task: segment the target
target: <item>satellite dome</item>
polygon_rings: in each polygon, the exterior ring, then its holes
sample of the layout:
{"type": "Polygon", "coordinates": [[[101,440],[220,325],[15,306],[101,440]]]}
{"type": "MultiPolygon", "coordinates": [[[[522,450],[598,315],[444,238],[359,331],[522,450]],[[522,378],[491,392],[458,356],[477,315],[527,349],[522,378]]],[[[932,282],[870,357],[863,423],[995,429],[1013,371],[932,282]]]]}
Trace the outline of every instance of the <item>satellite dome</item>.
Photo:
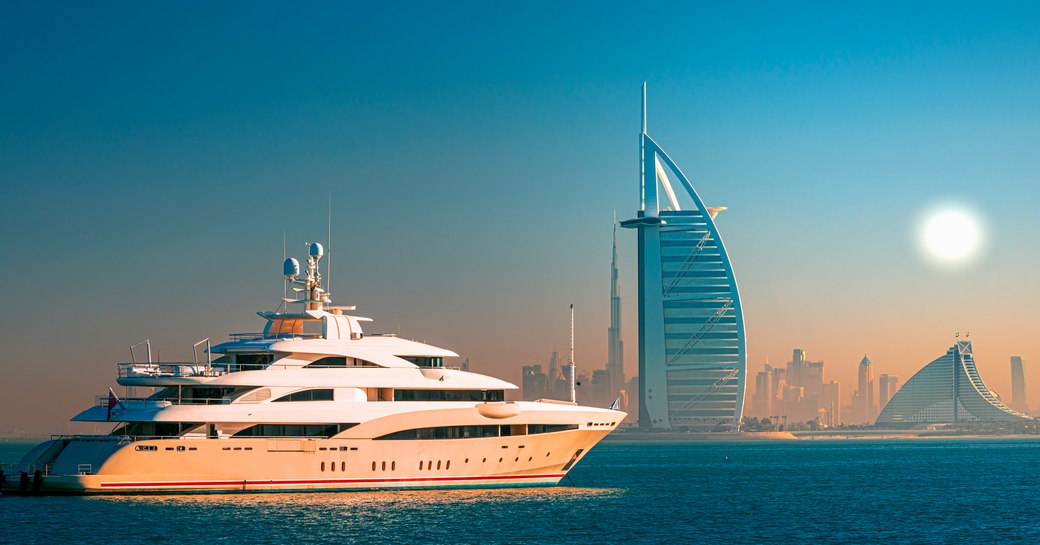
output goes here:
{"type": "Polygon", "coordinates": [[[300,274],[300,266],[298,260],[294,258],[287,258],[283,264],[283,274],[288,277],[294,277],[300,274]]]}
{"type": "Polygon", "coordinates": [[[324,250],[320,243],[315,242],[310,245],[309,252],[310,257],[317,259],[319,259],[323,256],[324,250]]]}

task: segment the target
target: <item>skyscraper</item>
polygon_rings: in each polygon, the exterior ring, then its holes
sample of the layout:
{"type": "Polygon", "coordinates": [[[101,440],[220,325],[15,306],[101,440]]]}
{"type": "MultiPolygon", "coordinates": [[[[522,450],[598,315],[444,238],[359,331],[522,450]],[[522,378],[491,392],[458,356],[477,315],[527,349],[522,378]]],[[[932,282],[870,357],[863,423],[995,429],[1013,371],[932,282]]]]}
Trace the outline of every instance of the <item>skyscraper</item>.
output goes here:
{"type": "Polygon", "coordinates": [[[1011,356],[1011,375],[1012,397],[1012,406],[1017,410],[1024,412],[1028,410],[1026,394],[1023,362],[1021,356],[1011,356]]]}
{"type": "Polygon", "coordinates": [[[771,415],[773,392],[771,389],[771,382],[773,371],[772,366],[766,363],[763,370],[755,375],[755,392],[752,401],[752,412],[755,416],[762,417],[767,417],[771,415]]]}
{"type": "Polygon", "coordinates": [[[625,383],[623,344],[621,337],[621,305],[620,286],[618,270],[618,263],[616,217],[613,232],[613,247],[611,263],[610,316],[610,325],[608,329],[608,360],[606,364],[606,370],[609,376],[609,396],[611,400],[618,395],[619,390],[623,388],[625,383]]]}
{"type": "Polygon", "coordinates": [[[887,404],[898,389],[898,377],[890,374],[881,374],[878,380],[879,384],[879,400],[878,407],[881,411],[887,404]]]}
{"type": "Polygon", "coordinates": [[[823,385],[820,400],[820,406],[825,412],[826,420],[823,422],[828,426],[832,427],[842,423],[841,414],[841,408],[840,385],[839,381],[832,381],[823,385]]]}
{"type": "Polygon", "coordinates": [[[547,378],[542,369],[540,364],[522,366],[521,391],[522,399],[532,401],[546,397],[547,389],[547,378]]]}
{"type": "Polygon", "coordinates": [[[793,385],[802,386],[802,371],[806,361],[804,350],[797,348],[793,350],[792,360],[788,363],[786,377],[787,383],[793,385]]]}
{"type": "Polygon", "coordinates": [[[876,417],[874,389],[874,377],[873,368],[871,362],[865,354],[859,365],[857,390],[858,398],[857,418],[862,422],[873,423],[876,417]]]}
{"type": "Polygon", "coordinates": [[[667,154],[646,132],[646,88],[644,83],[642,130],[640,134],[640,207],[636,218],[621,223],[622,227],[638,229],[639,378],[640,386],[639,423],[641,427],[664,429],[680,427],[702,430],[718,429],[723,425],[737,425],[742,417],[745,392],[746,353],[744,323],[738,290],[731,264],[715,222],[716,216],[724,207],[706,207],[687,178],[667,154]],[[680,195],[692,202],[692,206],[681,204],[672,183],[673,179],[680,183],[680,195]],[[659,189],[663,190],[667,202],[662,206],[659,189]]]}

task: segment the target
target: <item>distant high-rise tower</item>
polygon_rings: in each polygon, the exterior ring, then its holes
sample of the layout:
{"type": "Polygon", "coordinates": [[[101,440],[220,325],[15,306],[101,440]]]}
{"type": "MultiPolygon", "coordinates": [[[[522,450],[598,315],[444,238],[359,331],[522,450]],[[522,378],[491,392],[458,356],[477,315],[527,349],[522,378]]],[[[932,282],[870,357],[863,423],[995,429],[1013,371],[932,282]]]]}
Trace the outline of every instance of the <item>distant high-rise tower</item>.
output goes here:
{"type": "Polygon", "coordinates": [[[621,337],[621,306],[620,285],[617,264],[618,260],[617,243],[616,217],[613,232],[613,247],[611,265],[610,312],[610,325],[608,329],[608,360],[606,364],[606,370],[609,376],[609,384],[611,401],[618,394],[619,390],[623,388],[625,383],[623,344],[621,337]]]}
{"type": "Polygon", "coordinates": [[[662,429],[685,428],[710,431],[739,425],[743,413],[745,393],[746,351],[744,324],[739,294],[731,263],[715,222],[716,216],[725,207],[707,207],[677,165],[646,132],[646,89],[644,83],[642,127],[640,135],[640,207],[636,218],[622,222],[620,226],[638,230],[638,306],[640,407],[638,420],[641,427],[662,429]]]}
{"type": "Polygon", "coordinates": [[[841,416],[841,407],[840,384],[838,381],[832,381],[822,386],[821,396],[819,405],[825,412],[825,423],[829,426],[835,426],[842,423],[841,416]]]}
{"type": "Polygon", "coordinates": [[[1012,407],[1020,411],[1024,412],[1028,410],[1026,395],[1023,362],[1021,356],[1011,356],[1011,374],[1012,396],[1012,407]]]}
{"type": "Polygon", "coordinates": [[[859,406],[857,410],[857,417],[863,422],[873,423],[876,417],[874,389],[874,377],[873,368],[871,362],[865,354],[859,365],[858,380],[858,390],[857,390],[859,406]]]}
{"type": "Polygon", "coordinates": [[[897,376],[889,374],[881,374],[878,379],[879,385],[879,401],[878,406],[879,410],[883,409],[898,389],[898,384],[899,380],[897,376]]]}
{"type": "Polygon", "coordinates": [[[793,351],[792,360],[788,363],[786,377],[787,383],[791,385],[802,386],[802,372],[806,361],[804,350],[795,348],[793,351]]]}
{"type": "Polygon", "coordinates": [[[763,370],[755,375],[755,392],[752,399],[752,408],[751,412],[756,416],[761,417],[766,417],[771,416],[773,394],[770,384],[774,368],[766,362],[763,370]]]}

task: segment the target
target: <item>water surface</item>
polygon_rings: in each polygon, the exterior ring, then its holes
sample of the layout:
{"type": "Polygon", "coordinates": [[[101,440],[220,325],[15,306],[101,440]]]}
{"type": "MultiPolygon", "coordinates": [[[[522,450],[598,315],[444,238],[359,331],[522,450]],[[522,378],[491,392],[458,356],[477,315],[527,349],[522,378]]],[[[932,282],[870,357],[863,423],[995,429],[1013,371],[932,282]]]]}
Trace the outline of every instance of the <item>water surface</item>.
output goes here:
{"type": "MultiPolygon", "coordinates": [[[[561,487],[529,489],[109,497],[0,497],[0,543],[286,543],[396,542],[405,543],[778,543],[1040,543],[1040,441],[1016,439],[849,440],[774,442],[600,444],[574,469],[561,487]]],[[[0,443],[0,460],[16,459],[29,445],[0,443]]]]}

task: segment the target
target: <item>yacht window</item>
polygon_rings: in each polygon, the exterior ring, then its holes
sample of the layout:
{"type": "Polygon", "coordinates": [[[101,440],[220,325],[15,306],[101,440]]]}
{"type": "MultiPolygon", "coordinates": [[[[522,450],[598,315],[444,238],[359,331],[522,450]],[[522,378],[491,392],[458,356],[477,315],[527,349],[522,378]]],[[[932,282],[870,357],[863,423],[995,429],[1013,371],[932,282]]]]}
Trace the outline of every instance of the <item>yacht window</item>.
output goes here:
{"type": "Polygon", "coordinates": [[[528,424],[528,434],[550,433],[578,429],[578,425],[556,424],[528,424]]]}
{"type": "Polygon", "coordinates": [[[377,440],[406,440],[439,439],[475,438],[488,437],[498,437],[500,430],[498,425],[478,425],[476,426],[451,426],[420,428],[399,431],[375,438],[377,440]]]}
{"type": "Polygon", "coordinates": [[[443,357],[418,356],[397,356],[420,367],[429,368],[436,368],[443,367],[443,357]]]}
{"type": "Polygon", "coordinates": [[[343,424],[258,424],[244,429],[234,434],[233,437],[330,437],[357,425],[356,423],[347,423],[343,424]]]}
{"type": "Polygon", "coordinates": [[[226,368],[228,372],[255,370],[262,370],[272,363],[275,359],[275,355],[270,353],[237,354],[226,354],[212,361],[213,365],[226,368]]]}
{"type": "Polygon", "coordinates": [[[333,389],[311,389],[296,392],[283,396],[274,400],[274,402],[292,402],[315,401],[333,401],[333,389]]]}
{"type": "Polygon", "coordinates": [[[357,358],[350,358],[339,356],[330,356],[319,359],[304,366],[304,368],[334,368],[357,367],[381,367],[371,362],[357,358]]]}
{"type": "Polygon", "coordinates": [[[324,357],[308,364],[304,367],[311,368],[315,368],[319,367],[324,368],[346,367],[346,357],[324,357]]]}
{"type": "Polygon", "coordinates": [[[504,390],[416,390],[394,389],[394,401],[470,401],[474,402],[487,401],[504,401],[504,390]]]}
{"type": "Polygon", "coordinates": [[[259,403],[268,400],[271,396],[271,392],[269,388],[258,388],[244,394],[237,398],[237,403],[259,403]]]}
{"type": "Polygon", "coordinates": [[[228,398],[236,394],[251,390],[251,387],[242,388],[228,387],[182,386],[168,386],[153,395],[150,399],[166,400],[174,403],[185,404],[219,404],[226,403],[228,398]]]}
{"type": "Polygon", "coordinates": [[[258,354],[235,354],[235,365],[238,370],[261,370],[274,361],[274,355],[269,353],[262,353],[258,354]]]}
{"type": "Polygon", "coordinates": [[[174,437],[179,436],[200,426],[200,423],[177,422],[128,422],[114,429],[110,435],[123,436],[154,437],[174,437]]]}

